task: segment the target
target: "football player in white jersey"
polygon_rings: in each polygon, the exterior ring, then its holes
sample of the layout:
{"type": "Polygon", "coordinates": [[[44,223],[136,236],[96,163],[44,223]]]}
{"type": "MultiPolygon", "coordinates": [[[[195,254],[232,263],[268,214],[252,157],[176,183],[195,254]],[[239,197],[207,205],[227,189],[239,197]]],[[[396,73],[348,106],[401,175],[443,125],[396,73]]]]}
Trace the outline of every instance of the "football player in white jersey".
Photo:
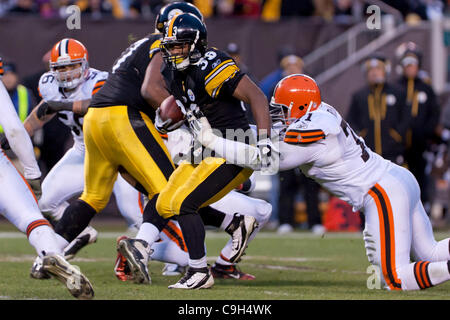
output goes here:
{"type": "MultiPolygon", "coordinates": [[[[44,214],[56,222],[60,219],[69,204],[67,200],[82,193],[84,185],[84,166],[85,148],[82,129],[83,118],[92,97],[104,85],[109,73],[88,67],[88,52],[82,43],[74,39],[66,38],[55,44],[51,50],[50,71],[43,74],[39,82],[39,90],[42,100],[27,118],[23,124],[31,136],[48,121],[56,115],[62,122],[70,128],[74,141],[74,145],[50,171],[42,183],[42,195],[39,201],[39,208],[44,214]]],[[[142,211],[139,204],[140,194],[119,175],[114,187],[114,192],[119,210],[126,220],[128,225],[137,229],[141,225],[142,211]]],[[[67,259],[71,258],[84,246],[95,241],[97,237],[97,231],[89,226],[65,248],[65,255],[67,259]]]]}
{"type": "MultiPolygon", "coordinates": [[[[279,113],[273,114],[274,128],[278,126],[280,134],[271,151],[272,162],[279,166],[279,171],[299,167],[305,175],[312,178],[336,196],[348,202],[355,210],[361,210],[365,215],[364,241],[369,262],[379,268],[382,283],[387,290],[418,290],[437,285],[450,279],[450,238],[439,241],[435,241],[431,224],[420,200],[420,189],[414,176],[406,169],[386,160],[368,148],[361,137],[357,136],[333,107],[321,101],[320,90],[313,79],[305,75],[295,74],[282,79],[275,88],[271,105],[279,113]]],[[[221,138],[213,133],[205,117],[196,120],[192,117],[191,126],[199,142],[235,163],[261,170],[261,153],[257,148],[221,138]]]]}
{"type": "MultiPolygon", "coordinates": [[[[22,232],[26,234],[29,242],[34,248],[43,261],[43,268],[48,274],[52,275],[65,284],[71,294],[75,297],[83,299],[91,299],[94,294],[93,289],[88,279],[75,267],[70,264],[64,259],[62,249],[60,245],[62,237],[55,233],[49,223],[42,215],[38,207],[37,200],[30,185],[33,185],[34,191],[39,191],[41,173],[36,161],[31,141],[20,120],[10,99],[7,90],[0,80],[0,124],[3,128],[11,148],[23,166],[24,170],[24,177],[19,173],[0,148],[0,212],[22,232]]],[[[0,78],[2,73],[0,60],[0,78]]]]}

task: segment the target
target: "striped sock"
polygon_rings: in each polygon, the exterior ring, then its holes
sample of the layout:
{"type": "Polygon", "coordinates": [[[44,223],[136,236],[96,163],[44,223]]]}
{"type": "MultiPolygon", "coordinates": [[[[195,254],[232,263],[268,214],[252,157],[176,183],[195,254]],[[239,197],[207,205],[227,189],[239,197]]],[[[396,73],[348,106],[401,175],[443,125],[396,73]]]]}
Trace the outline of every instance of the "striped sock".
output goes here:
{"type": "Polygon", "coordinates": [[[31,229],[27,233],[29,243],[35,248],[39,256],[43,256],[50,253],[62,254],[62,249],[58,246],[58,242],[56,238],[56,234],[50,226],[47,220],[47,224],[39,224],[35,223],[33,228],[31,225],[35,222],[30,224],[29,228],[26,230],[31,229]]]}

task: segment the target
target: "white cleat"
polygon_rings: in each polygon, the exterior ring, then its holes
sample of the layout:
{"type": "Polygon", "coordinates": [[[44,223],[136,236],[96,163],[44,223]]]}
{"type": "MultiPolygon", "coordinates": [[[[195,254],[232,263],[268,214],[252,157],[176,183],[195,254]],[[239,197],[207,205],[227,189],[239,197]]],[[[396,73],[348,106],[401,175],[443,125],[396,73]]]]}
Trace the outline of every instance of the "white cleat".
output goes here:
{"type": "Polygon", "coordinates": [[[66,260],[69,260],[74,258],[75,256],[81,249],[89,244],[96,242],[98,233],[93,227],[89,226],[88,226],[64,249],[64,256],[66,260]]]}
{"type": "Polygon", "coordinates": [[[45,272],[51,275],[57,279],[66,286],[70,293],[76,298],[84,300],[91,299],[94,297],[94,291],[92,286],[87,277],[83,275],[78,267],[72,265],[60,255],[54,254],[50,254],[43,257],[43,268],[45,272]]]}
{"type": "Polygon", "coordinates": [[[151,280],[148,270],[148,258],[152,251],[146,241],[139,239],[121,239],[117,245],[117,249],[123,256],[127,261],[129,267],[133,275],[133,279],[135,283],[150,284],[151,280]]]}
{"type": "Polygon", "coordinates": [[[204,289],[211,288],[214,284],[214,279],[208,267],[202,268],[195,268],[189,267],[185,275],[176,283],[167,287],[170,289],[186,289],[190,290],[195,289],[204,289]]]}
{"type": "Polygon", "coordinates": [[[248,244],[248,239],[258,226],[258,222],[256,220],[253,216],[245,215],[240,215],[236,214],[229,226],[224,230],[232,236],[232,249],[231,256],[229,259],[231,263],[235,263],[239,262],[242,255],[243,255],[246,248],[248,244]]]}

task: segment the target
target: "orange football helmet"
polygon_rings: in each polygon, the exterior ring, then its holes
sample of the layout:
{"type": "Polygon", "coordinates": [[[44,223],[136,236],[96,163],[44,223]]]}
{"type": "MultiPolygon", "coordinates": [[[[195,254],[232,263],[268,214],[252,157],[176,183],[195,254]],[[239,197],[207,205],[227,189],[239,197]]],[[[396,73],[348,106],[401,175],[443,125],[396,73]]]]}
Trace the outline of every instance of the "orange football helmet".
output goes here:
{"type": "Polygon", "coordinates": [[[53,46],[49,63],[51,72],[54,72],[59,86],[66,89],[73,89],[80,85],[87,75],[88,73],[88,53],[86,47],[80,42],[71,38],[64,38],[53,46]]]}
{"type": "Polygon", "coordinates": [[[282,121],[286,124],[290,124],[291,122],[304,116],[308,112],[318,109],[321,103],[321,95],[320,90],[315,80],[308,76],[303,74],[294,74],[286,77],[279,81],[274,90],[270,105],[272,108],[271,113],[273,122],[282,121]]]}

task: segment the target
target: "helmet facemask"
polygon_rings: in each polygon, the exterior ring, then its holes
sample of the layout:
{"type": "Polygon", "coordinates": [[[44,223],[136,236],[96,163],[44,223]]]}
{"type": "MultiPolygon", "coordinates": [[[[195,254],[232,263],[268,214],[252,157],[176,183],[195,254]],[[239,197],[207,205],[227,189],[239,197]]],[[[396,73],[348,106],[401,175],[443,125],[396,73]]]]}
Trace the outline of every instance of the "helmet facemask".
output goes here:
{"type": "Polygon", "coordinates": [[[175,37],[165,37],[161,44],[162,56],[168,66],[175,70],[180,71],[186,69],[189,65],[197,63],[200,59],[202,55],[198,49],[196,49],[196,44],[200,35],[196,31],[196,35],[194,40],[184,40],[170,39],[175,37]]]}
{"type": "Polygon", "coordinates": [[[66,61],[59,61],[54,63],[50,62],[50,69],[54,74],[60,88],[72,90],[78,87],[84,80],[87,74],[88,68],[88,64],[86,59],[78,59],[70,60],[66,61]]]}

